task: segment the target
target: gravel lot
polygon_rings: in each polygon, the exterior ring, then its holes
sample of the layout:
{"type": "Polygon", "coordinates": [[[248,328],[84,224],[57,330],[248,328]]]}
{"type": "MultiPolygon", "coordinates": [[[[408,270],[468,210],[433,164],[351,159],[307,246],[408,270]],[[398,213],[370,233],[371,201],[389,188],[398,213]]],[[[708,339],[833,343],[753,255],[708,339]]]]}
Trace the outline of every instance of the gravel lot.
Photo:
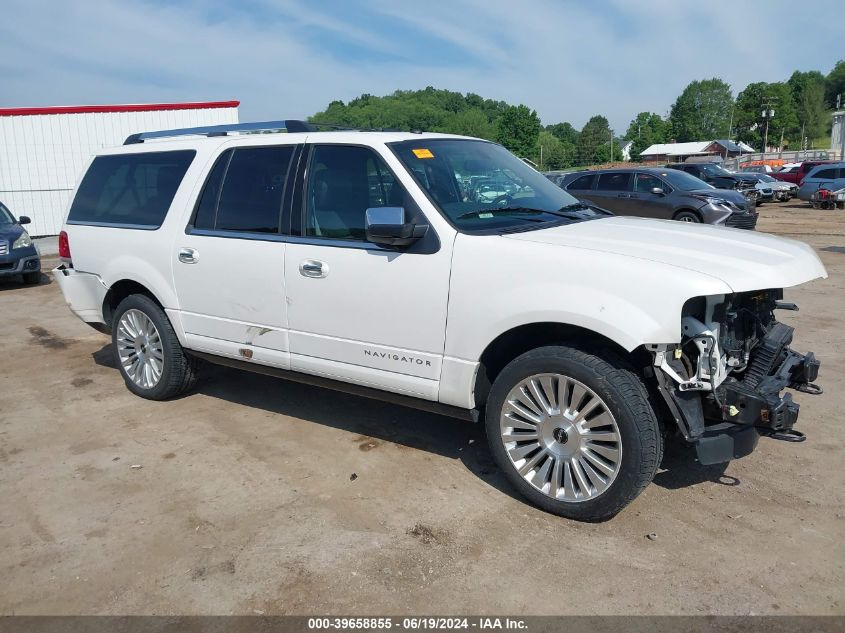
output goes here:
{"type": "Polygon", "coordinates": [[[844,471],[845,349],[842,314],[845,309],[845,211],[812,211],[802,203],[764,205],[759,229],[807,241],[817,249],[831,277],[786,293],[802,310],[782,317],[797,328],[796,348],[815,351],[822,361],[823,396],[796,395],[803,408],[798,428],[809,435],[804,445],[762,439],[755,454],[720,468],[694,465],[684,447],[671,446],[654,483],[623,514],[604,524],[579,524],[542,513],[517,498],[489,460],[481,431],[470,424],[332,392],[210,366],[196,392],[175,401],[157,404],[131,396],[111,362],[109,339],[79,322],[66,308],[57,285],[46,277],[38,288],[0,281],[0,614],[403,614],[408,613],[613,614],[617,613],[730,614],[845,614],[844,471]]]}

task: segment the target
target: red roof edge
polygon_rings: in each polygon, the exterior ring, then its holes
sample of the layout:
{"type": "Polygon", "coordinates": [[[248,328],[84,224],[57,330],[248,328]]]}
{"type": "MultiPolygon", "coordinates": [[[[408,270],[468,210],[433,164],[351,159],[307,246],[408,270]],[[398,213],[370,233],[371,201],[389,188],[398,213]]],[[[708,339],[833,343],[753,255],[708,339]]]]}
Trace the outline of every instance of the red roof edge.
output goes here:
{"type": "Polygon", "coordinates": [[[41,115],[95,113],[111,113],[182,110],[232,108],[240,106],[240,101],[236,100],[229,101],[172,103],[146,104],[100,105],[70,106],[27,107],[21,108],[0,108],[0,116],[16,116],[41,115]]]}

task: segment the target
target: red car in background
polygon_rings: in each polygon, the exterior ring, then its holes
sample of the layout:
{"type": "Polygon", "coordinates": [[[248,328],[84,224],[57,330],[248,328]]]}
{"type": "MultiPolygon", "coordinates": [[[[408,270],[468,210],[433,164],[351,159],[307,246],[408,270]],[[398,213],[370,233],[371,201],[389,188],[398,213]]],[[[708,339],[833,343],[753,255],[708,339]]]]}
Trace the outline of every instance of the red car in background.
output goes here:
{"type": "Polygon", "coordinates": [[[818,165],[835,162],[830,160],[816,160],[814,161],[804,161],[795,167],[791,167],[769,174],[773,177],[779,180],[796,184],[800,186],[806,174],[818,165]]]}

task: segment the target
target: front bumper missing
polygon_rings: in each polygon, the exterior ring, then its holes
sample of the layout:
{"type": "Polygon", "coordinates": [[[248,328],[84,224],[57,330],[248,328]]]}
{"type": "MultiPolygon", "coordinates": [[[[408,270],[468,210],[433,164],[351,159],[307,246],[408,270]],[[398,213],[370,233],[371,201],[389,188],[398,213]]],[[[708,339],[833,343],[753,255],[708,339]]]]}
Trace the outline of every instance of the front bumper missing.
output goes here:
{"type": "Polygon", "coordinates": [[[751,362],[740,380],[733,377],[728,378],[713,391],[681,391],[678,384],[668,374],[658,367],[654,368],[659,390],[685,439],[695,445],[699,462],[706,465],[726,462],[750,454],[756,446],[760,435],[773,435],[782,439],[802,435],[792,431],[801,409],[789,393],[780,394],[784,389],[788,388],[811,394],[820,394],[823,390],[814,382],[818,376],[820,364],[812,352],[805,354],[798,353],[788,347],[792,339],[792,327],[777,323],[756,350],[751,362]]]}

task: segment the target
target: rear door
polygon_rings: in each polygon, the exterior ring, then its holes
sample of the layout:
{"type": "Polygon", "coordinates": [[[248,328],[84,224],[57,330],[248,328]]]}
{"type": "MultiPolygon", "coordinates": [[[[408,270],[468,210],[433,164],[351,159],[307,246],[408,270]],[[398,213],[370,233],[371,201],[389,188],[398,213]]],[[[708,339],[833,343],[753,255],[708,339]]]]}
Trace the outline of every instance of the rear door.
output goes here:
{"type": "Polygon", "coordinates": [[[284,368],[289,367],[289,355],[284,267],[286,246],[281,231],[283,206],[289,200],[288,175],[293,172],[301,149],[294,145],[244,146],[228,149],[218,156],[205,182],[186,230],[175,239],[172,256],[173,276],[180,305],[182,323],[189,348],[237,358],[250,359],[284,368]]]}
{"type": "Polygon", "coordinates": [[[596,198],[596,203],[603,208],[620,215],[630,215],[630,197],[632,193],[632,172],[622,171],[610,171],[599,174],[595,190],[593,194],[596,198]]]}

